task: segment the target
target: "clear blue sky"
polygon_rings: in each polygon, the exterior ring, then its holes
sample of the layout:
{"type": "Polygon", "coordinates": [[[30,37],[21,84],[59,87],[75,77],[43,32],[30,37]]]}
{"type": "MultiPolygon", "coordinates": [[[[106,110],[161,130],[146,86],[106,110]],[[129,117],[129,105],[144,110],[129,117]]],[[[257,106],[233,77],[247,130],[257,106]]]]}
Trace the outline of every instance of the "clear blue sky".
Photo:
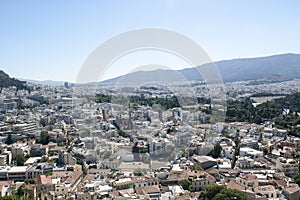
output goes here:
{"type": "MultiPolygon", "coordinates": [[[[211,1],[197,0],[193,1],[179,0],[170,0],[142,1],[138,0],[100,1],[80,1],[73,0],[25,1],[3,0],[0,4],[0,68],[15,77],[43,80],[63,80],[74,81],[82,64],[89,54],[100,44],[111,37],[120,33],[134,29],[147,27],[162,28],[170,29],[186,35],[197,42],[208,54],[213,61],[243,57],[253,57],[284,53],[300,53],[300,1],[278,0],[263,0],[233,1],[227,0],[211,1]]],[[[118,75],[117,65],[109,76],[118,75]]]]}

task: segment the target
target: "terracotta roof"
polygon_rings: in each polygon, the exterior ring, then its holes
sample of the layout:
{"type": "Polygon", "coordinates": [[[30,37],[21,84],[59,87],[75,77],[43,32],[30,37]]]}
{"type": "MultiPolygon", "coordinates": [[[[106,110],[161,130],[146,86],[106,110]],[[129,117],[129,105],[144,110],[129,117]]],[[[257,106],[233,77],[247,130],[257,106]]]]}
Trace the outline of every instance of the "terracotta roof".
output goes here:
{"type": "Polygon", "coordinates": [[[241,178],[247,181],[252,181],[257,179],[257,176],[252,174],[248,174],[244,175],[240,175],[241,178]]]}
{"type": "Polygon", "coordinates": [[[215,178],[211,175],[205,171],[192,171],[188,172],[189,177],[192,177],[190,176],[194,177],[197,176],[195,177],[200,177],[204,176],[207,180],[210,180],[215,181],[215,178]]]}
{"type": "Polygon", "coordinates": [[[73,184],[79,179],[82,174],[82,172],[78,171],[80,172],[55,172],[50,176],[40,175],[37,180],[38,183],[44,185],[51,185],[53,184],[52,181],[53,178],[60,178],[60,182],[62,183],[66,182],[67,183],[73,184]]]}
{"type": "Polygon", "coordinates": [[[227,188],[230,189],[236,189],[242,191],[240,190],[245,190],[245,187],[236,182],[237,181],[232,180],[227,184],[227,188]]]}
{"type": "Polygon", "coordinates": [[[135,190],[136,194],[139,195],[145,195],[153,193],[160,193],[160,190],[158,186],[146,186],[142,187],[136,187],[135,190]]]}
{"type": "Polygon", "coordinates": [[[181,195],[177,197],[176,196],[176,200],[190,200],[190,194],[188,193],[186,193],[181,195]]]}
{"type": "Polygon", "coordinates": [[[82,174],[82,172],[80,171],[76,172],[57,172],[53,173],[52,177],[59,177],[61,178],[61,182],[64,182],[72,184],[76,181],[78,180],[78,179],[82,174]]]}
{"type": "Polygon", "coordinates": [[[275,182],[278,186],[285,187],[287,186],[287,183],[283,180],[275,180],[275,182]]]}
{"type": "Polygon", "coordinates": [[[218,174],[219,172],[219,170],[213,167],[211,168],[210,168],[206,170],[205,171],[212,175],[218,174]]]}
{"type": "Polygon", "coordinates": [[[42,185],[52,185],[52,181],[51,176],[40,175],[38,179],[38,183],[40,183],[42,185]]]}
{"type": "Polygon", "coordinates": [[[94,180],[94,177],[97,175],[87,174],[82,181],[83,182],[92,182],[90,181],[94,180]]]}
{"type": "Polygon", "coordinates": [[[291,194],[299,191],[299,187],[286,187],[285,189],[287,192],[291,194]]]}

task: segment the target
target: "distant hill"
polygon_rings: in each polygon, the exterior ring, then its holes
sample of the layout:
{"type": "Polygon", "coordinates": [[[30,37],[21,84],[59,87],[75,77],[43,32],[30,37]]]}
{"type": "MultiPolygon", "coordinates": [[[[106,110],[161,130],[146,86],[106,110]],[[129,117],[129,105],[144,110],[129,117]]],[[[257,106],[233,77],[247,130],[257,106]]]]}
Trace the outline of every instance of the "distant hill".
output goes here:
{"type": "Polygon", "coordinates": [[[16,88],[20,89],[24,89],[26,88],[25,83],[26,83],[25,81],[21,81],[14,78],[9,77],[9,75],[4,72],[5,71],[0,70],[0,88],[4,88],[12,86],[18,87],[16,88]]]}
{"type": "MultiPolygon", "coordinates": [[[[252,58],[245,58],[219,61],[214,63],[219,70],[224,82],[242,81],[251,80],[266,79],[269,81],[280,81],[298,78],[300,79],[300,54],[293,54],[283,54],[264,57],[252,58]]],[[[158,69],[151,71],[139,71],[128,74],[107,80],[101,82],[101,84],[114,84],[120,81],[121,83],[140,84],[147,82],[162,82],[160,81],[168,82],[181,81],[189,80],[187,81],[197,80],[195,81],[203,80],[195,68],[187,68],[180,70],[172,70],[158,69]]],[[[30,82],[37,84],[57,86],[63,86],[65,81],[54,81],[50,80],[42,81],[24,79],[20,78],[20,80],[30,82]]],[[[205,64],[198,67],[209,67],[210,64],[205,64]]],[[[17,81],[19,80],[13,79],[11,79],[17,81]]]]}
{"type": "Polygon", "coordinates": [[[268,57],[250,58],[238,59],[215,62],[222,76],[224,81],[234,81],[249,80],[253,80],[267,78],[272,78],[272,77],[276,78],[280,77],[289,79],[300,78],[300,54],[280,54],[282,55],[266,56],[268,57]]]}
{"type": "MultiPolygon", "coordinates": [[[[228,60],[221,61],[215,62],[215,64],[219,70],[224,82],[241,81],[249,80],[266,79],[270,79],[285,80],[289,79],[300,78],[300,54],[281,54],[279,55],[269,56],[265,57],[253,58],[247,58],[228,60]]],[[[198,74],[195,68],[188,68],[176,71],[159,69],[151,71],[140,71],[128,74],[111,79],[101,82],[103,84],[112,84],[116,83],[121,80],[123,83],[130,82],[133,84],[136,83],[150,82],[163,81],[171,82],[181,80],[186,80],[190,81],[195,80],[204,80],[198,74]]],[[[209,67],[210,64],[205,64],[198,67],[209,67]]]]}

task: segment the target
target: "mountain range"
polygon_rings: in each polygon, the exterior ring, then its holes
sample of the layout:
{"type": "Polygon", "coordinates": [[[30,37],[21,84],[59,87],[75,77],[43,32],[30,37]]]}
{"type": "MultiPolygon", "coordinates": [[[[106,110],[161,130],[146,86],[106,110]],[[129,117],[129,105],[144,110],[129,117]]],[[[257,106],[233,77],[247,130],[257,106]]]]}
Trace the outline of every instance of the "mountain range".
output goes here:
{"type": "MultiPolygon", "coordinates": [[[[294,54],[291,53],[287,54],[282,54],[270,56],[253,58],[246,58],[227,60],[219,61],[214,63],[218,69],[224,82],[243,81],[250,80],[267,79],[286,80],[298,78],[300,79],[300,54],[294,54]]],[[[130,82],[131,84],[135,84],[147,82],[156,82],[161,81],[172,82],[180,80],[197,81],[204,80],[199,74],[197,70],[203,67],[211,67],[211,64],[205,64],[196,68],[187,68],[180,70],[174,70],[158,69],[151,71],[138,71],[100,82],[100,84],[114,84],[120,81],[123,83],[130,82]]],[[[4,84],[20,85],[21,82],[16,82],[16,79],[12,79],[8,82],[8,75],[3,75],[4,71],[0,71],[0,88],[4,84]]],[[[49,80],[45,81],[40,81],[21,79],[23,81],[32,82],[38,84],[60,86],[64,85],[64,81],[53,81],[49,80]]]]}
{"type": "MultiPolygon", "coordinates": [[[[214,63],[218,69],[222,77],[223,81],[227,82],[242,81],[263,79],[267,79],[286,80],[291,79],[300,78],[300,54],[281,54],[272,56],[253,58],[246,58],[229,60],[219,61],[214,63]]],[[[202,67],[206,67],[208,68],[212,66],[211,64],[205,64],[196,68],[187,68],[180,70],[167,70],[159,69],[151,71],[139,71],[121,76],[101,82],[107,84],[113,84],[119,81],[123,83],[130,82],[138,83],[160,81],[171,81],[186,80],[190,81],[194,80],[199,81],[204,79],[199,75],[198,70],[202,67]]]]}

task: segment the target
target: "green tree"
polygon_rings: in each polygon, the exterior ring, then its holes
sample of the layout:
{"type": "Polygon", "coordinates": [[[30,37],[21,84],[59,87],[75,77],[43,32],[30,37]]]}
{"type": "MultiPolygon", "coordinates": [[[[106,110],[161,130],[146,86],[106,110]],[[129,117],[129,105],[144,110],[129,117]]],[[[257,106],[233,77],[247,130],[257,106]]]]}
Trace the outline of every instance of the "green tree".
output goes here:
{"type": "Polygon", "coordinates": [[[135,176],[143,176],[146,172],[143,170],[139,168],[137,169],[133,172],[135,176]]]}
{"type": "Polygon", "coordinates": [[[214,151],[213,156],[215,158],[217,158],[221,156],[222,147],[221,147],[220,143],[216,143],[214,147],[214,151]]]}
{"type": "Polygon", "coordinates": [[[204,169],[201,167],[202,166],[196,163],[194,163],[193,168],[192,166],[193,170],[200,171],[204,169]]]}
{"type": "Polygon", "coordinates": [[[205,190],[202,194],[202,197],[206,197],[207,199],[214,200],[228,200],[235,199],[242,200],[246,200],[246,197],[244,193],[238,190],[232,189],[228,189],[224,187],[226,186],[214,185],[208,185],[205,190]]]}
{"type": "Polygon", "coordinates": [[[227,197],[225,194],[221,193],[218,193],[214,196],[214,200],[223,200],[227,199],[227,197]]]}
{"type": "Polygon", "coordinates": [[[190,180],[186,179],[184,180],[179,181],[179,185],[181,185],[184,190],[187,190],[192,191],[192,182],[190,180]]]}
{"type": "Polygon", "coordinates": [[[217,143],[213,146],[215,147],[210,151],[208,155],[213,157],[214,158],[219,158],[221,156],[222,148],[220,144],[221,143],[217,143]]]}
{"type": "Polygon", "coordinates": [[[295,175],[294,179],[295,183],[299,185],[300,187],[300,173],[296,174],[298,175],[295,175]]]}
{"type": "Polygon", "coordinates": [[[124,137],[129,138],[127,137],[131,137],[122,129],[118,130],[118,135],[124,137]]]}
{"type": "Polygon", "coordinates": [[[241,200],[245,200],[247,199],[244,193],[238,190],[234,189],[223,189],[222,191],[221,189],[221,194],[225,194],[226,196],[225,200],[237,199],[241,200]]]}
{"type": "Polygon", "coordinates": [[[16,165],[19,166],[23,166],[26,160],[24,156],[22,155],[16,155],[15,161],[16,159],[16,165]]]}
{"type": "Polygon", "coordinates": [[[47,145],[49,143],[50,137],[48,132],[44,130],[41,132],[41,133],[39,142],[44,145],[47,145]]]}
{"type": "Polygon", "coordinates": [[[9,134],[7,137],[6,144],[10,145],[11,144],[13,143],[12,136],[12,134],[9,134]]]}
{"type": "Polygon", "coordinates": [[[267,147],[264,147],[263,150],[264,155],[267,155],[269,150],[267,147]]]}
{"type": "Polygon", "coordinates": [[[221,190],[225,188],[224,186],[216,185],[211,185],[207,186],[203,194],[204,194],[204,197],[207,197],[209,199],[213,199],[221,190]]]}

